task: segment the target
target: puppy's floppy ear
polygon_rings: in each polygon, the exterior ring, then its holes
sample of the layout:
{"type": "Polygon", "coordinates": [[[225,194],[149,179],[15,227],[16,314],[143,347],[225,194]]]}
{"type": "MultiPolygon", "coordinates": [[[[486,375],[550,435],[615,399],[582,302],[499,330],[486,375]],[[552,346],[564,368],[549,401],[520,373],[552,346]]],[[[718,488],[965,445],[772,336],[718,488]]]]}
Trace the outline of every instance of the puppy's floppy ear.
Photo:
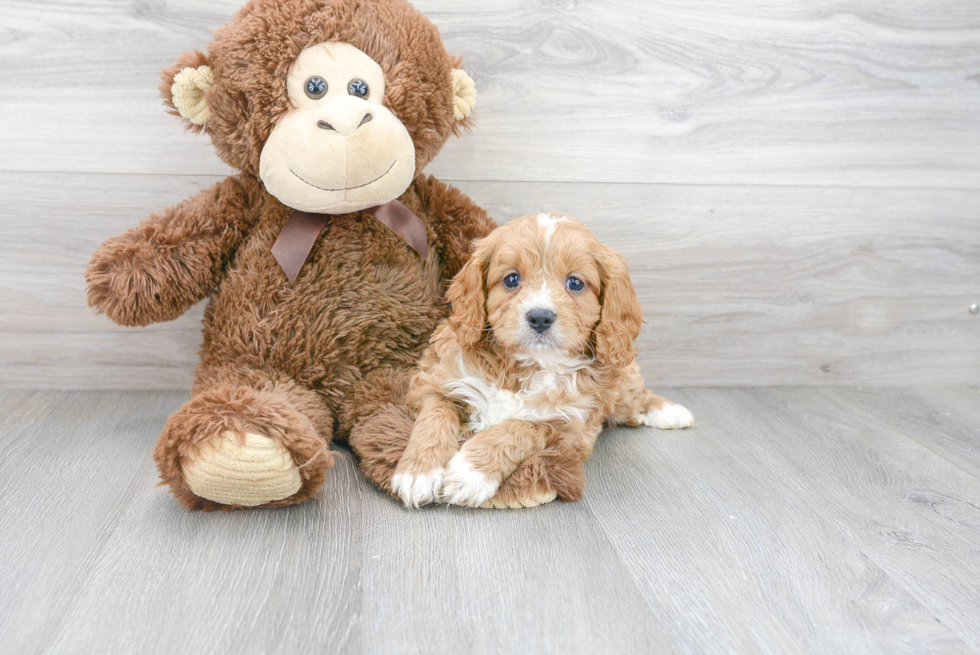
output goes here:
{"type": "Polygon", "coordinates": [[[182,54],[177,61],[177,65],[166,68],[161,72],[162,82],[159,90],[170,113],[179,116],[186,121],[185,125],[193,131],[198,132],[206,130],[211,111],[206,96],[208,89],[214,84],[214,75],[208,63],[207,56],[198,51],[182,54]]]}
{"type": "Polygon", "coordinates": [[[620,367],[630,364],[636,356],[636,348],[634,342],[639,333],[642,320],[642,309],[629,276],[627,264],[622,256],[605,246],[601,246],[596,258],[600,274],[602,288],[600,293],[601,311],[600,319],[595,329],[595,353],[597,361],[604,364],[620,367]]]}
{"type": "Polygon", "coordinates": [[[491,245],[489,236],[475,242],[474,250],[470,258],[453,279],[447,291],[447,300],[453,305],[449,323],[456,333],[460,343],[469,347],[476,347],[482,339],[482,335],[487,323],[485,270],[490,258],[491,245]]]}

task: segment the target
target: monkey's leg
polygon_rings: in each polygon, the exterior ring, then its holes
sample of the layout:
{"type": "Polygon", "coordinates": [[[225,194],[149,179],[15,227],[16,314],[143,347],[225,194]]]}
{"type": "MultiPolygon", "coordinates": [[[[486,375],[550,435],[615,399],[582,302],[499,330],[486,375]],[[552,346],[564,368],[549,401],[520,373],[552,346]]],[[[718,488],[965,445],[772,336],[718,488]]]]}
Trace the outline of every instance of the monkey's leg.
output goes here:
{"type": "Polygon", "coordinates": [[[409,442],[414,423],[406,404],[406,397],[413,372],[411,369],[382,369],[372,372],[356,384],[342,411],[341,428],[347,434],[350,446],[359,459],[361,468],[370,480],[384,490],[393,494],[392,481],[397,466],[409,442]]]}
{"type": "Polygon", "coordinates": [[[275,507],[299,503],[313,496],[322,485],[334,458],[328,447],[332,435],[333,421],[329,411],[318,395],[285,376],[249,369],[226,369],[200,372],[192,399],[169,418],[153,453],[162,479],[187,509],[232,509],[254,507],[275,507]]]}

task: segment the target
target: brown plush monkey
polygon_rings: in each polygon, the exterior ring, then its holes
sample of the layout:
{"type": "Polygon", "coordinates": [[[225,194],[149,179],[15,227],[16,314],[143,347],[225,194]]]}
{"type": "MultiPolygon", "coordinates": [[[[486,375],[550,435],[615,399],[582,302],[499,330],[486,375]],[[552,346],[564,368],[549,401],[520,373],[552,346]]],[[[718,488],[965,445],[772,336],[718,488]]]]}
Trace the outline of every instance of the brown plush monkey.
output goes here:
{"type": "MultiPolygon", "coordinates": [[[[333,460],[328,444],[334,438],[347,438],[369,477],[386,491],[412,426],[403,398],[411,372],[436,324],[446,316],[445,287],[467,259],[473,239],[486,235],[495,225],[468,197],[421,172],[451,134],[467,126],[476,95],[472,82],[445,51],[436,27],[404,0],[252,0],[216,33],[207,53],[183,54],[177,66],[164,70],[162,90],[166,102],[193,130],[207,132],[221,159],[240,172],[187,200],[154,214],[138,226],[103,243],[87,270],[89,304],[121,325],[139,326],[174,319],[208,296],[202,351],[190,401],[169,419],[153,452],[163,481],[188,509],[284,506],[300,502],[317,493],[333,460]]],[[[537,462],[532,484],[547,484],[547,469],[537,462]]]]}

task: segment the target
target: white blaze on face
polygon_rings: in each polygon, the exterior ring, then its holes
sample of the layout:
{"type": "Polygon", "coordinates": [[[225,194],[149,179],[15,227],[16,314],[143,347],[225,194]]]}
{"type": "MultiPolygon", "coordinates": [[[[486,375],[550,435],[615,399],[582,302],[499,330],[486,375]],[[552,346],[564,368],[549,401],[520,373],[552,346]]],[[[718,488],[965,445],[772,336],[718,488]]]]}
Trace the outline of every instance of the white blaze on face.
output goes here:
{"type": "Polygon", "coordinates": [[[537,216],[537,223],[539,227],[545,229],[545,242],[550,244],[550,240],[556,228],[557,224],[567,221],[567,218],[561,216],[544,213],[539,213],[537,216]]]}
{"type": "Polygon", "coordinates": [[[530,292],[521,302],[519,311],[524,314],[533,309],[540,309],[556,311],[555,303],[547,284],[543,282],[538,288],[530,292]]]}
{"type": "Polygon", "coordinates": [[[385,92],[385,77],[380,65],[359,49],[345,43],[323,43],[304,49],[290,69],[286,82],[291,109],[278,120],[261,153],[259,174],[268,191],[288,207],[310,212],[332,214],[352,212],[387,203],[401,195],[411,182],[415,172],[415,147],[410,135],[404,125],[382,102],[385,92]],[[307,92],[309,81],[316,78],[323,92],[312,98],[307,92]],[[359,80],[358,88],[367,92],[362,96],[349,93],[350,83],[359,80]]]}
{"type": "Polygon", "coordinates": [[[522,338],[526,345],[530,347],[530,352],[535,353],[553,350],[562,346],[562,328],[558,308],[553,295],[553,291],[546,282],[542,282],[540,286],[529,292],[526,297],[522,299],[517,308],[522,338]],[[548,330],[541,334],[532,329],[527,320],[527,314],[533,310],[546,310],[556,313],[556,321],[548,330]]]}

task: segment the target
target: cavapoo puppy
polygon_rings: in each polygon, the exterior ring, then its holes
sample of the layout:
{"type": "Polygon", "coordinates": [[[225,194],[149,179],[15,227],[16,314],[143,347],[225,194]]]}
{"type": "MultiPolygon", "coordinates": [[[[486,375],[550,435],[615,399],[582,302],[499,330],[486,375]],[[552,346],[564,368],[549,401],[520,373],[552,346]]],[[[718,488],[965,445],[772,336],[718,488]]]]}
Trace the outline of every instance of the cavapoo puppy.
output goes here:
{"type": "Polygon", "coordinates": [[[640,330],[642,311],[622,256],[597,241],[583,224],[565,217],[543,213],[514,220],[479,241],[470,260],[455,277],[446,294],[453,307],[450,318],[436,330],[407,397],[416,422],[391,484],[405,505],[416,506],[435,501],[461,505],[494,507],[533,506],[559,497],[578,501],[584,489],[582,466],[606,420],[631,426],[646,425],[664,429],[689,427],[694,422],[690,411],[646,390],[638,367],[634,342],[640,330]],[[561,482],[530,498],[504,494],[501,484],[531,458],[547,450],[552,456],[548,466],[568,469],[550,473],[561,482]]]}

